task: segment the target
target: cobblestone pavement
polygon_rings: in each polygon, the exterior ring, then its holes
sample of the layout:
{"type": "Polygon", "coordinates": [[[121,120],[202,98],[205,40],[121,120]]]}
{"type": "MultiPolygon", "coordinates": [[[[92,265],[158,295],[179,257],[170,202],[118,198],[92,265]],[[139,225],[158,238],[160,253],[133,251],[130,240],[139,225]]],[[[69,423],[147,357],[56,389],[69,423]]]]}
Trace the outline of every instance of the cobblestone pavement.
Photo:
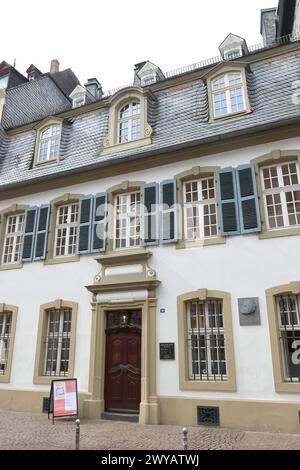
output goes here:
{"type": "MultiPolygon", "coordinates": [[[[100,420],[81,420],[80,449],[108,450],[123,449],[145,449],[182,450],[182,442],[181,427],[168,425],[155,426],[151,425],[144,426],[132,423],[117,422],[100,420]]],[[[0,410],[0,449],[50,449],[54,450],[75,448],[75,425],[74,420],[56,420],[54,426],[45,414],[35,414],[0,410]]],[[[218,428],[195,427],[190,427],[188,436],[189,449],[229,449],[300,449],[300,435],[264,433],[218,428]]]]}

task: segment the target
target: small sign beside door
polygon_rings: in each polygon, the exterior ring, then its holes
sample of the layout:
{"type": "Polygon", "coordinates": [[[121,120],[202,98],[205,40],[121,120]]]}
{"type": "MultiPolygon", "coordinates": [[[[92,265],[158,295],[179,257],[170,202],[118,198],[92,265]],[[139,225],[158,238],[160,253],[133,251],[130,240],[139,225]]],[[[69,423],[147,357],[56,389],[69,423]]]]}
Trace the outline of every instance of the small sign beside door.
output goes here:
{"type": "Polygon", "coordinates": [[[159,344],[160,348],[160,360],[174,360],[175,358],[175,343],[161,343],[159,344]]]}

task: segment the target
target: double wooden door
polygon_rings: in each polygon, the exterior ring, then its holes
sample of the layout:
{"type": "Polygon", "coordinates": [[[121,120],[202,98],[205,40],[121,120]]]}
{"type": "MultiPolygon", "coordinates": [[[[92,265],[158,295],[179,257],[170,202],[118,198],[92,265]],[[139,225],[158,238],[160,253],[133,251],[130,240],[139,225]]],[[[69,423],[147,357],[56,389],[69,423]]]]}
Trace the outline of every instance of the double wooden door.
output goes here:
{"type": "Polygon", "coordinates": [[[106,355],[105,378],[105,403],[106,411],[135,413],[139,411],[141,395],[141,337],[140,330],[128,327],[114,331],[112,330],[107,330],[106,335],[106,355]]]}

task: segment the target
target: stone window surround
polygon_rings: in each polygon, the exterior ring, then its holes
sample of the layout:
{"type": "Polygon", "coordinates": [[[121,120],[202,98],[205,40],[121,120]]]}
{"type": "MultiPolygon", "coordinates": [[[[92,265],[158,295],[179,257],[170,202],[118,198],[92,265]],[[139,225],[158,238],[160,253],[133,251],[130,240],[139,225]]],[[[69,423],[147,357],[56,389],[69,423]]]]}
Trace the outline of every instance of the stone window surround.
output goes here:
{"type": "MultiPolygon", "coordinates": [[[[178,241],[176,244],[176,248],[179,249],[203,246],[206,246],[226,243],[226,238],[219,235],[215,237],[196,240],[185,240],[184,233],[184,203],[183,184],[188,181],[207,177],[212,176],[216,179],[216,174],[220,167],[206,167],[194,166],[190,170],[184,171],[179,173],[174,176],[177,182],[177,189],[178,203],[181,208],[180,214],[178,214],[178,241]]],[[[217,209],[217,214],[219,217],[218,210],[218,206],[217,209]]],[[[215,190],[216,192],[216,185],[215,190]]]]}
{"type": "Polygon", "coordinates": [[[279,326],[276,300],[276,296],[285,294],[300,295],[300,282],[290,282],[289,284],[281,285],[270,288],[266,290],[267,310],[268,317],[271,348],[273,368],[275,391],[279,393],[283,392],[288,393],[300,393],[300,382],[286,382],[284,378],[284,369],[281,348],[279,338],[279,326]]]}
{"type": "Polygon", "coordinates": [[[41,384],[50,385],[52,380],[61,378],[59,376],[43,376],[45,353],[44,339],[46,336],[48,323],[47,320],[47,311],[50,309],[59,309],[64,307],[72,309],[71,318],[71,332],[70,339],[69,362],[69,367],[68,374],[62,378],[72,378],[74,374],[75,358],[76,327],[77,319],[78,303],[59,299],[52,302],[47,303],[40,306],[39,321],[38,320],[37,340],[36,351],[33,382],[35,384],[41,384]]]}
{"type": "Polygon", "coordinates": [[[180,390],[200,391],[221,391],[236,392],[235,366],[233,340],[233,332],[231,308],[230,294],[226,292],[214,290],[201,289],[177,296],[178,341],[179,353],[179,386],[180,390]],[[204,301],[209,299],[221,299],[223,302],[223,313],[225,337],[226,362],[227,368],[227,379],[223,381],[190,380],[189,377],[188,351],[186,342],[187,334],[187,320],[186,303],[192,301],[204,301]]]}
{"type": "Polygon", "coordinates": [[[108,133],[103,143],[102,155],[139,147],[146,145],[151,144],[151,139],[152,129],[147,121],[148,109],[148,103],[147,96],[150,92],[138,87],[128,87],[121,90],[114,94],[109,101],[109,126],[108,133]],[[140,104],[140,118],[141,138],[124,143],[118,143],[118,117],[120,109],[125,105],[133,101],[138,101],[140,104]]]}
{"type": "Polygon", "coordinates": [[[7,361],[7,366],[6,371],[4,375],[0,375],[0,383],[8,383],[10,382],[12,363],[14,344],[16,329],[16,323],[17,319],[18,307],[14,306],[3,303],[1,304],[0,305],[0,313],[6,312],[11,313],[12,317],[11,326],[10,338],[8,354],[7,361]]]}
{"type": "Polygon", "coordinates": [[[49,117],[44,120],[37,125],[33,129],[37,130],[36,131],[36,142],[35,146],[33,163],[33,167],[38,167],[49,164],[57,163],[59,160],[59,153],[58,151],[58,155],[56,159],[47,160],[40,162],[38,160],[40,145],[40,140],[42,132],[52,125],[59,125],[61,129],[61,133],[62,131],[62,119],[55,117],[49,117]]]}
{"type": "Polygon", "coordinates": [[[2,264],[2,259],[4,247],[4,243],[6,228],[6,223],[9,216],[17,215],[25,212],[25,210],[31,206],[28,205],[14,204],[0,211],[0,271],[3,270],[17,269],[22,268],[23,264],[21,260],[17,262],[12,263],[2,264]]]}
{"type": "Polygon", "coordinates": [[[263,187],[260,169],[261,167],[271,165],[294,161],[298,162],[299,167],[300,169],[300,150],[275,150],[271,152],[258,157],[251,160],[250,163],[254,165],[256,174],[257,190],[259,198],[259,202],[262,226],[262,231],[258,235],[260,239],[264,239],[275,238],[283,236],[300,235],[300,227],[289,227],[280,229],[272,230],[267,229],[264,201],[263,192],[263,187]]]}
{"type": "Polygon", "coordinates": [[[80,261],[80,256],[75,254],[66,256],[59,257],[55,257],[54,254],[55,238],[56,230],[57,210],[60,206],[69,204],[78,203],[83,195],[81,194],[77,194],[65,193],[65,194],[54,199],[50,201],[50,217],[48,238],[47,245],[47,251],[46,258],[44,262],[45,265],[49,265],[56,264],[80,261]]]}
{"type": "Polygon", "coordinates": [[[207,84],[209,107],[209,117],[210,115],[209,122],[211,123],[233,118],[233,117],[252,112],[251,110],[248,92],[246,73],[247,64],[239,64],[237,63],[235,64],[219,66],[215,72],[211,71],[207,76],[207,84]],[[242,85],[244,93],[245,106],[244,110],[228,114],[223,116],[217,117],[214,116],[213,92],[212,91],[212,81],[220,76],[232,72],[240,72],[242,79],[242,85]]]}
{"type": "MultiPolygon", "coordinates": [[[[107,227],[107,253],[114,252],[118,252],[121,254],[123,250],[128,251],[139,248],[137,247],[132,247],[117,249],[114,248],[115,227],[114,212],[114,202],[115,196],[123,193],[127,193],[136,191],[140,191],[141,193],[144,185],[144,181],[124,181],[121,183],[113,186],[107,189],[108,201],[107,227]]],[[[144,248],[141,245],[140,248],[144,248]]]]}

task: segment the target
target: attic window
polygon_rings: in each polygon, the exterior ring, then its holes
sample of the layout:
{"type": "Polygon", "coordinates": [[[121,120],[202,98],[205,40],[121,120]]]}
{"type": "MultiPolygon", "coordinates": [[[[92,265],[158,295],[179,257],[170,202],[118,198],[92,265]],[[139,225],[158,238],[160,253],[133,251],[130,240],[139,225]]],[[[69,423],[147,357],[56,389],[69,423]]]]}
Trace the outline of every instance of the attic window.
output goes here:
{"type": "Polygon", "coordinates": [[[8,84],[8,75],[7,75],[3,77],[0,77],[0,90],[6,89],[8,84]]]}
{"type": "Polygon", "coordinates": [[[141,125],[140,114],[140,102],[134,101],[129,103],[122,107],[119,113],[118,125],[119,131],[119,139],[118,143],[123,143],[140,138],[140,129],[141,125]]]}
{"type": "Polygon", "coordinates": [[[224,117],[231,114],[246,111],[246,105],[245,94],[242,73],[238,71],[239,72],[232,72],[217,76],[212,82],[211,86],[214,118],[224,117]]]}
{"type": "Polygon", "coordinates": [[[34,162],[35,160],[35,165],[42,164],[49,162],[58,161],[61,136],[61,122],[52,122],[47,125],[40,128],[37,133],[37,139],[35,155],[34,162]]]}
{"type": "Polygon", "coordinates": [[[148,74],[141,77],[141,86],[144,86],[149,85],[156,82],[158,77],[156,73],[150,73],[152,74],[148,74]]]}
{"type": "Polygon", "coordinates": [[[231,60],[242,57],[243,55],[242,47],[241,46],[239,47],[225,51],[224,54],[224,59],[227,60],[231,60]]]}
{"type": "Polygon", "coordinates": [[[86,101],[86,96],[84,95],[73,99],[72,106],[73,108],[77,108],[82,106],[85,105],[86,101]]]}

